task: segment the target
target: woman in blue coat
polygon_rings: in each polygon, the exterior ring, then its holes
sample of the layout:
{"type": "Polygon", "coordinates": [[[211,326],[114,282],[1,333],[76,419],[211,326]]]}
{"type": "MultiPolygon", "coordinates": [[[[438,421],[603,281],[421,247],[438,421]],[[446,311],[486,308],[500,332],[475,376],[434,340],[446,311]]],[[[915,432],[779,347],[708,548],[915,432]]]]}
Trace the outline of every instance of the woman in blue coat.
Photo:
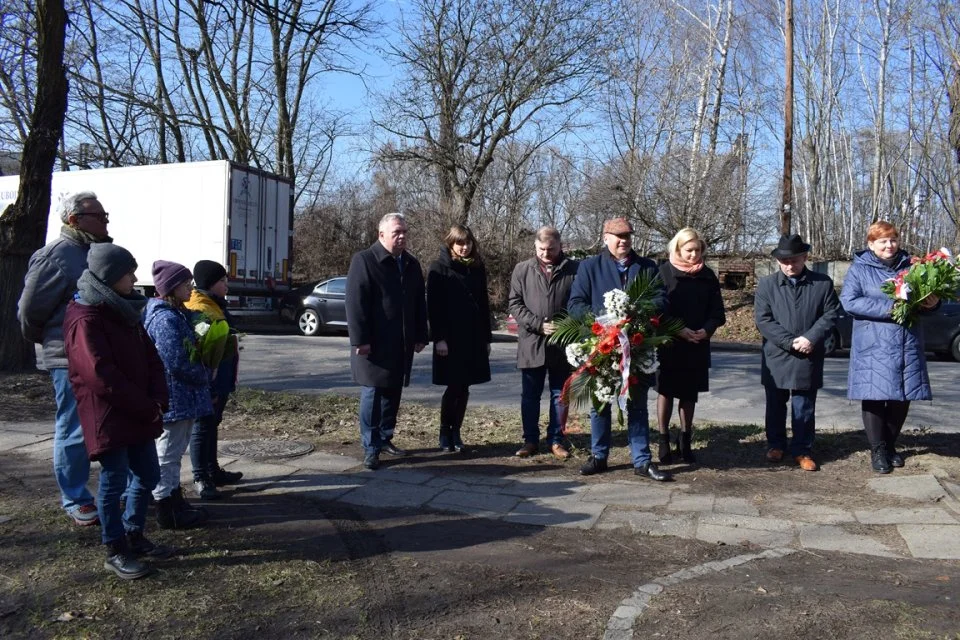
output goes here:
{"type": "MultiPolygon", "coordinates": [[[[894,300],[881,290],[882,283],[910,266],[910,256],[899,248],[899,233],[889,222],[879,221],[869,227],[867,235],[868,249],[857,253],[845,278],[840,300],[846,312],[854,318],[848,382],[848,399],[862,401],[862,418],[871,449],[871,463],[874,470],[884,474],[904,465],[903,457],[895,450],[895,443],[905,421],[911,400],[931,400],[932,396],[926,364],[922,329],[917,323],[910,329],[892,320],[894,300]]],[[[932,296],[923,303],[925,310],[934,309],[940,301],[932,296]]]]}

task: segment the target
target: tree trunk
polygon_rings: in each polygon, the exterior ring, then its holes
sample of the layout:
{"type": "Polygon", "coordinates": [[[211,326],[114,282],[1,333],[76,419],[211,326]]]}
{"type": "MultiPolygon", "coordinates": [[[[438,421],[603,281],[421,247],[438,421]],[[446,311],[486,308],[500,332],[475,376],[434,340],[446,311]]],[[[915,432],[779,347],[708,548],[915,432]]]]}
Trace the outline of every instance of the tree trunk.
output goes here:
{"type": "Polygon", "coordinates": [[[67,104],[67,79],[63,59],[67,17],[62,0],[41,0],[37,3],[38,49],[36,101],[21,159],[19,192],[16,202],[10,206],[0,220],[0,371],[21,371],[34,368],[34,346],[22,338],[16,316],[16,308],[22,288],[30,255],[44,243],[51,198],[51,176],[63,127],[67,104]]]}

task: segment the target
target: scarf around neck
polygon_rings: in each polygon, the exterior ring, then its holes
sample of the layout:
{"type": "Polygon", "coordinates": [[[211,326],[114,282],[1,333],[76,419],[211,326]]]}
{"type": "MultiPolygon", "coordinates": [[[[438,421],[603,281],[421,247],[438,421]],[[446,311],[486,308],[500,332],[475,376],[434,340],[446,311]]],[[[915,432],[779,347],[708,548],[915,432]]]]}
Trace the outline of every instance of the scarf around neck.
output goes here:
{"type": "Polygon", "coordinates": [[[84,270],[78,282],[79,303],[91,306],[106,305],[116,311],[130,327],[137,325],[141,322],[141,313],[146,304],[147,300],[144,296],[134,293],[127,296],[121,296],[115,291],[93,275],[89,270],[84,270]]]}
{"type": "Polygon", "coordinates": [[[73,240],[78,243],[86,245],[103,242],[113,242],[111,236],[99,237],[87,232],[66,224],[63,224],[61,230],[61,234],[73,240]]]}
{"type": "Polygon", "coordinates": [[[669,258],[670,264],[680,271],[692,275],[698,273],[704,266],[704,260],[702,259],[696,263],[690,263],[682,261],[677,253],[672,253],[669,258]]]}

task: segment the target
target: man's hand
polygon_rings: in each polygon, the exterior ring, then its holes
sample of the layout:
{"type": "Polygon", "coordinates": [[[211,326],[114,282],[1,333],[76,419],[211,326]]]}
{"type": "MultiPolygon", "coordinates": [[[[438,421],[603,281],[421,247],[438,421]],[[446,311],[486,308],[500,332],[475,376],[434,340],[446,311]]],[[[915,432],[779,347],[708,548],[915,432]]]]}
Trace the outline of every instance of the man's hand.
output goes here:
{"type": "Polygon", "coordinates": [[[414,347],[415,353],[419,353],[425,348],[426,344],[427,343],[415,343],[414,347]]]}
{"type": "Polygon", "coordinates": [[[556,331],[556,327],[555,323],[548,321],[544,321],[542,325],[542,333],[546,336],[550,336],[556,331]]]}
{"type": "Polygon", "coordinates": [[[929,295],[921,301],[920,306],[922,309],[927,310],[934,308],[940,301],[937,295],[929,295]]]}
{"type": "Polygon", "coordinates": [[[685,327],[679,331],[678,336],[682,339],[692,343],[696,343],[700,340],[696,337],[697,333],[691,329],[685,327]]]}
{"type": "MultiPolygon", "coordinates": [[[[439,356],[444,357],[448,355],[448,346],[445,340],[441,340],[435,343],[435,353],[439,356]]],[[[419,352],[419,349],[416,350],[419,352]]]]}
{"type": "Polygon", "coordinates": [[[709,337],[706,331],[702,328],[695,331],[694,336],[697,342],[703,341],[708,339],[709,337]]]}
{"type": "Polygon", "coordinates": [[[356,354],[360,356],[368,356],[371,350],[371,344],[364,344],[356,346],[356,354]]]}
{"type": "Polygon", "coordinates": [[[813,345],[808,339],[803,336],[798,336],[800,337],[795,338],[792,344],[792,348],[797,351],[804,354],[808,355],[812,353],[813,349],[813,345]]]}

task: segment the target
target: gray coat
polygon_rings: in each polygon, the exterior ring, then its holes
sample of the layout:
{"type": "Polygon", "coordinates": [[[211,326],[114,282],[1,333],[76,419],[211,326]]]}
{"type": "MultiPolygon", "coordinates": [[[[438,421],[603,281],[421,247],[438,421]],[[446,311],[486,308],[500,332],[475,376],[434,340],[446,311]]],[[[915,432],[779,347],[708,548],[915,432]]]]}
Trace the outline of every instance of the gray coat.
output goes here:
{"type": "Polygon", "coordinates": [[[832,281],[828,276],[805,269],[797,280],[795,287],[780,270],[759,280],[755,297],[755,322],[763,338],[761,368],[762,385],[791,390],[813,390],[823,387],[824,340],[833,330],[841,309],[832,281]],[[792,350],[792,341],[801,335],[815,345],[810,356],[792,350]]]}
{"type": "Polygon", "coordinates": [[[358,385],[391,388],[408,385],[415,345],[428,343],[425,285],[420,263],[410,254],[404,251],[402,277],[395,258],[378,242],[353,256],[348,272],[346,295],[346,312],[350,342],[353,347],[365,344],[372,345],[368,356],[357,356],[355,349],[351,349],[351,368],[354,380],[358,385]]]}
{"type": "Polygon", "coordinates": [[[22,293],[18,303],[17,315],[23,336],[33,343],[42,344],[41,362],[46,369],[67,367],[62,327],[66,308],[77,290],[77,282],[87,265],[87,255],[90,245],[71,229],[65,228],[59,237],[35,252],[30,259],[22,293]]]}
{"type": "Polygon", "coordinates": [[[559,264],[555,266],[549,282],[535,257],[519,263],[514,268],[511,279],[508,302],[508,309],[518,324],[517,368],[534,368],[546,365],[553,367],[567,366],[563,347],[548,343],[548,337],[541,332],[545,320],[554,318],[558,313],[565,311],[579,263],[561,254],[559,264]]]}

